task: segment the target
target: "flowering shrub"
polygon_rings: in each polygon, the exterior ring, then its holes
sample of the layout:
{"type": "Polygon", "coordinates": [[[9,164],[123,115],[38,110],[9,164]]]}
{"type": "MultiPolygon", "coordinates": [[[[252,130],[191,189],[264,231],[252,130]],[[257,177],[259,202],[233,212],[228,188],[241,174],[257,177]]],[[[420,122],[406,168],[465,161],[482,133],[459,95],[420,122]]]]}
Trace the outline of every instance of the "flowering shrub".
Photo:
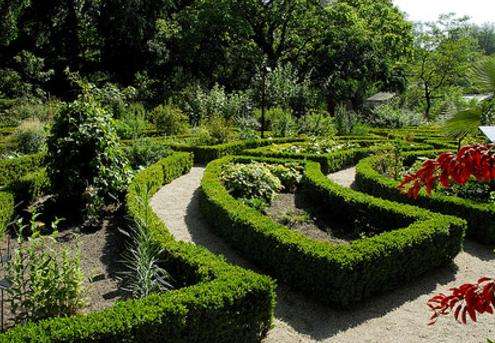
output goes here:
{"type": "Polygon", "coordinates": [[[299,154],[318,154],[316,155],[326,154],[340,150],[354,148],[359,147],[359,145],[347,142],[337,142],[333,140],[329,139],[325,140],[311,139],[308,143],[294,144],[283,148],[280,152],[284,153],[299,154]]]}
{"type": "Polygon", "coordinates": [[[243,198],[261,198],[267,202],[271,202],[277,193],[283,189],[282,183],[270,170],[264,163],[250,163],[248,164],[230,164],[226,166],[222,173],[222,180],[228,191],[236,197],[243,198]]]}
{"type": "MultiPolygon", "coordinates": [[[[407,187],[408,195],[416,198],[424,186],[429,195],[438,182],[445,188],[449,188],[454,184],[464,185],[474,177],[479,182],[485,183],[495,180],[495,145],[491,144],[484,145],[478,144],[464,147],[456,153],[444,153],[435,159],[425,161],[422,167],[416,172],[405,176],[399,187],[403,189],[407,187]]],[[[466,325],[468,315],[471,320],[476,322],[478,314],[488,313],[493,314],[495,303],[494,293],[495,289],[495,279],[483,277],[473,284],[464,284],[451,290],[451,295],[439,294],[428,300],[428,305],[433,312],[429,325],[434,324],[438,317],[452,313],[455,319],[466,325]]]]}
{"type": "Polygon", "coordinates": [[[423,165],[417,172],[406,175],[400,184],[399,188],[407,191],[408,195],[416,199],[420,191],[424,187],[428,195],[439,182],[443,187],[448,188],[455,183],[464,185],[473,177],[479,182],[489,182],[495,180],[495,145],[491,144],[485,145],[478,144],[476,145],[466,146],[460,149],[457,154],[449,152],[440,154],[440,156],[435,159],[426,160],[423,165]]]}

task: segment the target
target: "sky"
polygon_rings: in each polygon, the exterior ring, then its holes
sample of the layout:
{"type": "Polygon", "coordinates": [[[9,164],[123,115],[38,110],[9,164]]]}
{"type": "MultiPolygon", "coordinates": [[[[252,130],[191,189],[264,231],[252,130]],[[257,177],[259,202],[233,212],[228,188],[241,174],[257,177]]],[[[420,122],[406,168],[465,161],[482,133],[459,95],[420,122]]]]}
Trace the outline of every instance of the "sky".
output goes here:
{"type": "Polygon", "coordinates": [[[487,22],[495,22],[495,0],[392,0],[400,9],[408,14],[410,20],[417,21],[433,21],[437,19],[440,14],[454,12],[459,16],[467,15],[471,17],[472,21],[479,24],[487,22]]]}

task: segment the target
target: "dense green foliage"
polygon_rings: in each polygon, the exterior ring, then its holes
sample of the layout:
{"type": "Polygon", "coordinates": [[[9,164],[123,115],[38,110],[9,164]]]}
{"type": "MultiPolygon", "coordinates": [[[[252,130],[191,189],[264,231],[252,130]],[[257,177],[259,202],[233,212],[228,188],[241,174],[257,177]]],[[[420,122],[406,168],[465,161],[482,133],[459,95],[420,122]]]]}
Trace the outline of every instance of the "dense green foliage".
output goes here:
{"type": "MultiPolygon", "coordinates": [[[[331,182],[321,171],[318,163],[308,161],[302,182],[303,188],[316,202],[325,206],[327,212],[349,221],[360,218],[379,228],[381,234],[368,238],[360,239],[349,244],[336,245],[313,240],[276,223],[256,210],[242,204],[230,195],[219,180],[222,166],[228,163],[247,161],[249,157],[227,157],[209,164],[202,182],[201,210],[218,234],[252,261],[293,287],[315,298],[320,302],[343,307],[347,307],[372,295],[395,287],[400,284],[414,279],[432,269],[450,262],[460,250],[463,237],[465,224],[462,220],[432,213],[416,207],[394,203],[341,187],[331,182]]],[[[335,153],[333,172],[352,164],[355,154],[335,153]]],[[[272,160],[278,164],[282,160],[272,160]]]]}
{"type": "MultiPolygon", "coordinates": [[[[44,4],[17,0],[0,3],[1,28],[0,33],[0,93],[10,98],[54,94],[65,97],[71,95],[66,69],[79,73],[85,78],[99,83],[110,82],[136,86],[137,98],[151,105],[158,105],[171,96],[179,95],[185,89],[194,89],[198,85],[210,90],[216,83],[230,90],[249,91],[257,104],[260,68],[264,61],[272,71],[268,79],[270,105],[293,109],[296,114],[304,113],[315,104],[319,96],[315,88],[323,87],[322,96],[330,102],[351,101],[358,105],[368,93],[376,88],[394,86],[397,82],[396,63],[409,49],[412,41],[411,26],[389,1],[340,0],[323,5],[320,1],[291,0],[262,2],[249,0],[195,1],[140,1],[114,0],[101,2],[93,0],[56,1],[44,4]]],[[[243,100],[241,94],[233,100],[243,100]]]]}
{"type": "MultiPolygon", "coordinates": [[[[429,197],[424,194],[420,194],[417,200],[411,199],[400,192],[397,188],[399,182],[382,175],[376,170],[376,166],[379,156],[374,156],[363,160],[357,165],[356,186],[359,190],[376,196],[395,201],[412,204],[430,209],[438,212],[457,216],[466,220],[468,224],[467,236],[473,238],[482,243],[489,244],[495,242],[495,205],[492,203],[483,203],[454,196],[450,196],[435,192],[429,197]]],[[[417,158],[422,156],[431,157],[436,156],[439,152],[431,151],[426,151],[422,152],[407,153],[406,158],[410,163],[417,158]]]]}
{"type": "MultiPolygon", "coordinates": [[[[119,302],[112,307],[98,312],[63,318],[57,318],[19,326],[0,336],[0,341],[11,342],[78,341],[117,342],[128,340],[135,341],[158,342],[212,341],[219,342],[256,342],[270,329],[274,304],[274,284],[270,279],[228,264],[220,258],[203,248],[191,244],[175,241],[161,220],[151,211],[151,234],[164,250],[162,258],[164,267],[172,273],[176,280],[183,288],[170,292],[154,294],[142,299],[119,302]]],[[[130,218],[137,218],[146,215],[139,203],[136,192],[151,184],[151,193],[155,193],[162,184],[170,182],[192,168],[192,157],[184,153],[177,153],[164,159],[137,174],[128,190],[126,207],[130,218]]]]}
{"type": "Polygon", "coordinates": [[[37,321],[57,316],[73,315],[85,305],[83,281],[84,275],[81,269],[80,252],[65,248],[60,251],[50,246],[52,242],[50,237],[38,237],[30,240],[28,245],[23,243],[14,251],[13,255],[6,268],[6,275],[13,285],[7,291],[9,295],[8,300],[16,321],[21,324],[27,321],[37,321]]]}
{"type": "Polygon", "coordinates": [[[71,103],[66,105],[58,114],[51,129],[51,133],[48,141],[47,170],[52,186],[56,191],[60,203],[69,208],[85,211],[85,215],[95,216],[101,205],[111,196],[118,197],[125,190],[129,177],[127,162],[118,142],[109,114],[91,98],[81,98],[71,103]]]}

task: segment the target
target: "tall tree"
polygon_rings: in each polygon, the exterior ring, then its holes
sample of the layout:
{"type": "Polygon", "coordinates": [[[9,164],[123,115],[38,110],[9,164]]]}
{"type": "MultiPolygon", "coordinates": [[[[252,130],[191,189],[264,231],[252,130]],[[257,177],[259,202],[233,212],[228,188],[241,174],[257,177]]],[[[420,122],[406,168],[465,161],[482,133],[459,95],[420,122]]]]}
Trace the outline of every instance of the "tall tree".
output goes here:
{"type": "Polygon", "coordinates": [[[451,15],[446,15],[439,18],[438,22],[418,24],[416,34],[413,58],[409,66],[409,72],[413,87],[418,87],[421,91],[424,104],[424,114],[426,119],[430,119],[431,110],[435,101],[444,97],[448,90],[460,85],[465,79],[470,65],[477,56],[476,41],[467,33],[466,18],[456,18],[451,15]]]}
{"type": "Polygon", "coordinates": [[[375,89],[384,88],[395,88],[394,81],[397,75],[400,58],[409,53],[412,42],[412,36],[411,25],[406,21],[401,13],[388,1],[343,0],[334,2],[326,6],[323,19],[320,23],[318,39],[308,53],[310,66],[313,71],[313,80],[324,90],[327,101],[328,110],[333,113],[337,104],[343,102],[348,102],[358,109],[362,104],[363,100],[367,93],[375,89]]]}

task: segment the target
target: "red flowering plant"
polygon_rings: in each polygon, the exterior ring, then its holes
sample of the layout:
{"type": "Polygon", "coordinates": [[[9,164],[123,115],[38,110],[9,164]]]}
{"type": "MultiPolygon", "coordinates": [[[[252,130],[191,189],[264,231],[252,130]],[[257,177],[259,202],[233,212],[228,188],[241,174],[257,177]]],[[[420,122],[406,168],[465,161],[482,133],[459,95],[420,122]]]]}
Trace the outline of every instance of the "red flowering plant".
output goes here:
{"type": "Polygon", "coordinates": [[[495,144],[477,144],[463,147],[456,153],[449,152],[440,154],[436,159],[427,160],[417,172],[406,175],[398,187],[406,192],[411,197],[416,198],[423,187],[429,195],[439,182],[443,187],[448,188],[455,183],[460,185],[464,185],[473,177],[479,182],[489,182],[495,180],[495,144]]]}
{"type": "MultiPolygon", "coordinates": [[[[421,189],[425,188],[428,195],[439,184],[446,188],[450,187],[454,184],[464,185],[472,178],[484,183],[495,180],[495,145],[491,144],[464,146],[456,153],[442,153],[435,159],[427,160],[417,172],[406,175],[398,187],[407,193],[410,197],[417,198],[421,189]]],[[[429,324],[433,325],[440,316],[453,314],[454,318],[465,325],[469,318],[476,323],[477,314],[489,313],[493,315],[495,307],[495,279],[483,277],[473,284],[464,284],[459,287],[450,289],[450,294],[439,294],[430,299],[427,304],[433,312],[429,324]]]]}

